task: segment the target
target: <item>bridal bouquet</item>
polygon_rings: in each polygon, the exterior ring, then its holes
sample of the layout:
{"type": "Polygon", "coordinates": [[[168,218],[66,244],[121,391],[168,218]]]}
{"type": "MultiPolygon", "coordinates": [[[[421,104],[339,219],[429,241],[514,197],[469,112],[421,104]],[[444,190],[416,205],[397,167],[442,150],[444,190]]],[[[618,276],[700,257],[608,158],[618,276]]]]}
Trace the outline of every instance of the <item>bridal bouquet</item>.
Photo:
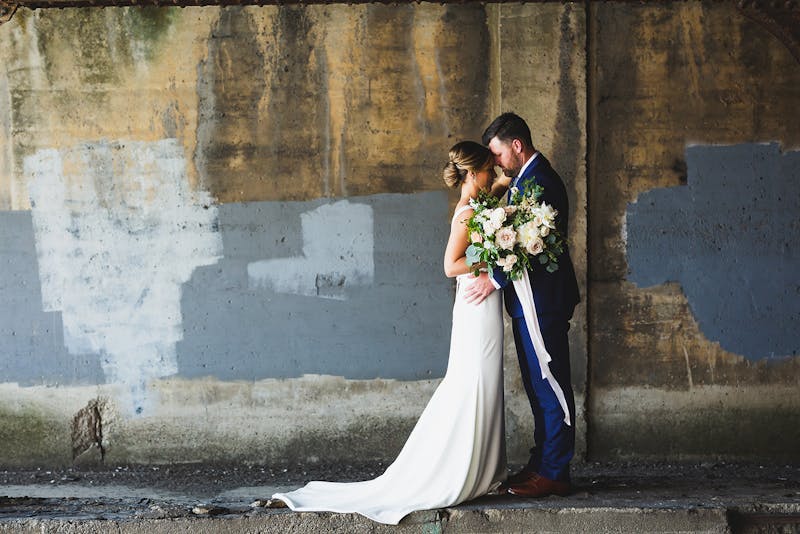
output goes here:
{"type": "MultiPolygon", "coordinates": [[[[523,194],[516,188],[511,189],[512,197],[510,205],[500,206],[500,199],[486,192],[480,192],[477,199],[471,199],[470,204],[474,212],[467,222],[467,226],[471,243],[466,251],[466,262],[470,266],[485,262],[492,269],[497,266],[501,267],[511,281],[519,279],[524,271],[529,269],[537,262],[545,266],[546,270],[552,273],[558,269],[557,259],[564,249],[564,239],[556,229],[555,220],[558,213],[552,206],[538,200],[544,190],[541,186],[535,185],[523,194]]],[[[475,275],[479,275],[479,269],[475,268],[475,275]]]]}

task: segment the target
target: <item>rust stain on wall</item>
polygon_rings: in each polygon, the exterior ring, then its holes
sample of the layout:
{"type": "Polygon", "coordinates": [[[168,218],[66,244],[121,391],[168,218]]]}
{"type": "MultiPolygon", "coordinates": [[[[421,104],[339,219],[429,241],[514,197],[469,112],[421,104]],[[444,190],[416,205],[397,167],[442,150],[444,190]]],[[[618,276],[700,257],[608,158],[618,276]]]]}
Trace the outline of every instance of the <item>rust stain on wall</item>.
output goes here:
{"type": "Polygon", "coordinates": [[[194,163],[186,173],[193,187],[207,188],[222,202],[257,200],[307,200],[311,198],[437,190],[442,188],[438,170],[448,147],[460,138],[477,138],[488,120],[490,39],[485,6],[446,6],[425,4],[400,6],[381,5],[242,8],[134,9],[39,11],[19,17],[0,36],[9,56],[2,83],[9,87],[9,110],[3,116],[15,138],[2,154],[1,204],[26,210],[29,198],[21,174],[21,161],[36,150],[101,139],[179,139],[194,163]]]}
{"type": "Polygon", "coordinates": [[[297,200],[333,196],[373,194],[379,192],[412,192],[441,189],[440,176],[429,169],[440,167],[445,152],[456,138],[477,137],[487,119],[488,70],[489,38],[485,12],[482,6],[461,7],[368,5],[345,10],[342,6],[291,7],[257,11],[244,8],[224,8],[209,40],[208,54],[198,67],[199,117],[195,162],[203,180],[221,202],[264,200],[297,200]],[[469,38],[464,35],[464,27],[471,27],[469,38]]]}
{"type": "MultiPolygon", "coordinates": [[[[178,138],[188,157],[195,144],[194,133],[189,127],[196,122],[195,62],[184,60],[199,55],[197,32],[204,33],[215,9],[126,9],[42,11],[18,13],[14,21],[0,31],[0,47],[3,51],[5,69],[0,76],[0,83],[7,86],[8,107],[0,113],[13,137],[0,159],[0,206],[16,209],[28,209],[30,205],[22,165],[25,158],[40,149],[72,146],[78,143],[108,139],[127,139],[149,141],[178,138]],[[184,55],[174,54],[178,48],[184,55]]],[[[186,171],[191,186],[197,185],[193,166],[186,171]]]]}

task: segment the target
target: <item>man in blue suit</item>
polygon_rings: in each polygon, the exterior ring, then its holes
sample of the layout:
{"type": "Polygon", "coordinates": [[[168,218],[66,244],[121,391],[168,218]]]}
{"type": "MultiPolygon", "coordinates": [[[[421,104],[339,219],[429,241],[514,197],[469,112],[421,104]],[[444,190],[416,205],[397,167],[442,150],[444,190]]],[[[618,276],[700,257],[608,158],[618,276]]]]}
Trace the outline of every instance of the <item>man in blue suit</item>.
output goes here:
{"type": "MultiPolygon", "coordinates": [[[[509,477],[506,486],[509,493],[527,497],[541,497],[549,495],[567,495],[570,491],[569,463],[574,454],[575,442],[574,426],[566,422],[562,407],[551,384],[544,379],[525,320],[522,307],[513,285],[505,276],[502,269],[495,269],[491,277],[484,275],[470,286],[468,298],[477,304],[493,291],[502,288],[507,311],[511,317],[521,375],[534,417],[534,446],[528,463],[522,471],[509,477]]],[[[558,269],[551,273],[537,261],[529,272],[535,307],[544,344],[552,359],[549,364],[550,371],[561,389],[570,412],[567,421],[575,422],[575,410],[570,375],[568,332],[574,308],[580,299],[577,281],[567,248],[558,259],[558,269]]],[[[559,212],[556,221],[557,230],[566,238],[569,215],[567,192],[562,180],[544,156],[533,147],[529,128],[523,119],[512,113],[504,113],[495,119],[485,131],[482,140],[495,156],[495,162],[511,180],[510,187],[516,187],[523,193],[536,184],[543,186],[543,193],[539,200],[549,204],[559,212]]]]}

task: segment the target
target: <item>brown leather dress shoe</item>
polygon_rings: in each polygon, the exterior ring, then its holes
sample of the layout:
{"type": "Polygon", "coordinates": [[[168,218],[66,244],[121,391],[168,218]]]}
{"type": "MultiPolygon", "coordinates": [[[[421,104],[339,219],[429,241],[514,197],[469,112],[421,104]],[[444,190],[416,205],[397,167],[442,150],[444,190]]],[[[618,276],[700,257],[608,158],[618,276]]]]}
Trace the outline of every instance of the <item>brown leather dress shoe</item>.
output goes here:
{"type": "Polygon", "coordinates": [[[519,484],[529,479],[532,475],[537,474],[533,471],[524,469],[511,475],[501,484],[500,489],[504,492],[506,492],[510,486],[519,484]]]}
{"type": "Polygon", "coordinates": [[[566,482],[550,480],[536,473],[532,473],[526,481],[509,485],[508,489],[508,493],[518,496],[536,498],[552,495],[565,496],[570,493],[570,484],[566,482]]]}

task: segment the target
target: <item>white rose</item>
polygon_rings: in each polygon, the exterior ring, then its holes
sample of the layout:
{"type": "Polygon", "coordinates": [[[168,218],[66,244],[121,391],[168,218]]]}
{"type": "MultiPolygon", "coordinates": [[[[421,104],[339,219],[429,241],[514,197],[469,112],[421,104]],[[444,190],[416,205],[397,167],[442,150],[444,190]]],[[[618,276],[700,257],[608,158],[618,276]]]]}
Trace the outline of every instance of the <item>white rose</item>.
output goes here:
{"type": "Polygon", "coordinates": [[[473,231],[470,236],[471,242],[474,243],[482,243],[483,239],[480,233],[476,231],[473,231]]]}
{"type": "Polygon", "coordinates": [[[540,230],[540,233],[541,237],[546,237],[548,236],[550,232],[550,228],[547,226],[541,226],[539,230],[540,230]]]}
{"type": "Polygon", "coordinates": [[[498,265],[502,266],[504,271],[508,272],[512,270],[518,259],[515,254],[510,254],[503,258],[498,259],[498,265]],[[500,263],[502,260],[502,264],[500,263]]]}
{"type": "Polygon", "coordinates": [[[496,230],[500,228],[502,224],[506,219],[506,213],[504,208],[498,206],[498,208],[493,209],[489,217],[491,221],[494,225],[496,230]]]}
{"type": "Polygon", "coordinates": [[[482,225],[484,232],[487,236],[491,236],[495,234],[494,233],[499,227],[499,225],[495,226],[495,224],[490,220],[486,220],[484,221],[483,221],[482,225]]]}
{"type": "Polygon", "coordinates": [[[524,246],[528,253],[535,256],[544,251],[544,243],[542,239],[538,235],[524,246]]]}
{"type": "Polygon", "coordinates": [[[495,236],[495,241],[499,248],[509,250],[513,249],[516,239],[517,235],[513,228],[509,227],[501,227],[497,232],[495,236]]]}

